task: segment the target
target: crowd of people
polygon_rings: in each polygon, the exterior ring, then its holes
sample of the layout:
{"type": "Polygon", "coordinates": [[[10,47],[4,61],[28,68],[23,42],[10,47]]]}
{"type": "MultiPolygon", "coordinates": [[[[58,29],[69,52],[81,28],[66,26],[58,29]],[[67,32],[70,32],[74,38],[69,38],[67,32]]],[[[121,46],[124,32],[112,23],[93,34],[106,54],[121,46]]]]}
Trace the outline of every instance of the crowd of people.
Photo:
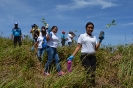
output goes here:
{"type": "MultiPolygon", "coordinates": [[[[53,25],[51,29],[47,24],[46,26],[42,26],[40,30],[36,24],[33,24],[31,27],[30,33],[32,34],[33,40],[33,46],[31,47],[31,51],[33,51],[36,45],[37,47],[37,56],[39,61],[42,62],[44,52],[46,51],[48,56],[47,61],[44,68],[44,73],[42,74],[49,76],[50,74],[48,71],[50,65],[53,60],[55,61],[57,71],[59,76],[64,75],[65,73],[65,72],[61,70],[59,54],[58,56],[57,48],[59,43],[59,39],[61,39],[56,35],[58,31],[58,27],[53,25]]],[[[94,30],[94,25],[92,22],[88,22],[85,26],[85,28],[86,32],[84,34],[80,34],[80,35],[78,38],[77,46],[71,56],[67,58],[68,70],[68,72],[71,72],[72,70],[72,62],[74,58],[74,57],[79,50],[81,50],[81,59],[80,57],[83,66],[85,69],[87,74],[89,74],[91,72],[95,72],[96,66],[96,51],[99,47],[101,43],[104,38],[104,32],[100,33],[99,41],[97,41],[96,36],[95,36],[92,34],[94,30]]],[[[14,43],[14,47],[16,47],[18,41],[20,47],[22,44],[22,34],[21,30],[18,26],[18,23],[16,22],[14,23],[14,27],[12,30],[12,35],[11,37],[14,43]]],[[[65,32],[66,31],[62,31],[61,40],[62,47],[63,46],[65,46],[67,40],[69,46],[71,46],[73,41],[73,39],[75,35],[74,33],[70,31],[66,37],[65,32]]],[[[92,74],[93,79],[93,83],[95,83],[95,74],[92,74]]]]}

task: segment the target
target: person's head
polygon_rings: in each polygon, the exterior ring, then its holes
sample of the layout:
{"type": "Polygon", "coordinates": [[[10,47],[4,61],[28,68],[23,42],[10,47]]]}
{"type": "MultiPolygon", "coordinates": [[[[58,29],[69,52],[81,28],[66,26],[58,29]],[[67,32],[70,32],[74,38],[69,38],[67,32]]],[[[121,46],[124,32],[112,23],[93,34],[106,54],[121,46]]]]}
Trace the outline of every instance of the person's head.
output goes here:
{"type": "Polygon", "coordinates": [[[70,32],[69,30],[69,34],[72,34],[71,30],[70,32]]]}
{"type": "Polygon", "coordinates": [[[86,33],[90,35],[91,35],[94,29],[94,24],[92,22],[88,22],[86,25],[86,33]]]}
{"type": "Polygon", "coordinates": [[[57,26],[53,26],[51,29],[51,30],[53,33],[57,33],[58,29],[58,27],[57,26]]]}
{"type": "Polygon", "coordinates": [[[42,35],[46,35],[46,30],[44,26],[43,27],[42,25],[41,30],[42,35]]]}
{"type": "Polygon", "coordinates": [[[64,30],[63,32],[62,30],[62,34],[65,34],[64,30]]]}
{"type": "Polygon", "coordinates": [[[33,28],[35,28],[36,24],[34,24],[30,26],[33,28]]]}
{"type": "Polygon", "coordinates": [[[15,27],[18,27],[18,23],[16,21],[14,24],[15,27]]]}

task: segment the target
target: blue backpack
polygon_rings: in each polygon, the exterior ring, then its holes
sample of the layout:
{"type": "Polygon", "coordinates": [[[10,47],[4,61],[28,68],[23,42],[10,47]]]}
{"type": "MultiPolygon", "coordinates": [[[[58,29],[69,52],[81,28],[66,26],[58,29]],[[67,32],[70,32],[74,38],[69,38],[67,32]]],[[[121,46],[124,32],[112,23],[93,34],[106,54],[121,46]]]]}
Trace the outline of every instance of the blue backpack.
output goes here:
{"type": "Polygon", "coordinates": [[[47,47],[47,42],[46,37],[45,35],[42,43],[42,48],[46,49],[47,47]]]}
{"type": "MultiPolygon", "coordinates": [[[[42,44],[42,48],[46,49],[47,47],[47,43],[46,36],[44,36],[42,44]]],[[[50,33],[51,38],[52,37],[52,33],[50,33]]]]}

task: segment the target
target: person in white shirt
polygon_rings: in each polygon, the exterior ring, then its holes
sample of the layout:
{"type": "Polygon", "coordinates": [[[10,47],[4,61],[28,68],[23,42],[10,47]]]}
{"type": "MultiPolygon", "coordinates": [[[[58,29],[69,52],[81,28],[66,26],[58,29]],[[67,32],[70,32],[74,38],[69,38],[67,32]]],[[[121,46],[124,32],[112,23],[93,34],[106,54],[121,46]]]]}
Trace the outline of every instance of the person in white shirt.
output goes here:
{"type": "Polygon", "coordinates": [[[45,49],[42,45],[43,41],[44,43],[44,38],[46,41],[46,30],[44,26],[42,26],[41,31],[41,35],[38,36],[37,41],[36,43],[35,41],[35,43],[31,49],[33,51],[35,46],[38,46],[37,55],[39,61],[41,62],[45,51],[46,50],[46,46],[45,49]]]}
{"type": "Polygon", "coordinates": [[[64,75],[62,74],[66,74],[61,70],[60,63],[58,62],[60,62],[57,50],[58,45],[59,41],[59,39],[56,34],[58,30],[57,26],[53,26],[50,30],[48,27],[48,33],[46,37],[47,41],[47,49],[48,59],[45,66],[44,71],[44,75],[50,76],[49,75],[51,74],[47,71],[50,69],[48,69],[52,61],[55,60],[57,71],[59,76],[64,75]]]}
{"type": "MultiPolygon", "coordinates": [[[[96,57],[95,55],[96,51],[99,47],[101,43],[104,38],[104,33],[103,33],[101,38],[99,38],[100,40],[98,43],[96,38],[92,33],[94,29],[94,24],[91,22],[89,22],[87,23],[85,29],[86,27],[86,33],[80,35],[78,39],[78,44],[72,55],[67,59],[68,61],[68,71],[70,72],[72,71],[71,67],[72,63],[72,61],[77,52],[81,49],[81,58],[80,58],[82,62],[82,64],[84,67],[87,73],[88,74],[92,73],[90,72],[94,73],[94,72],[96,68],[96,57]]],[[[93,83],[95,87],[95,75],[96,74],[92,74],[90,78],[92,79],[91,81],[93,86],[93,83]]]]}
{"type": "Polygon", "coordinates": [[[73,37],[71,30],[67,36],[68,45],[71,46],[72,44],[72,40],[74,36],[73,37]]]}

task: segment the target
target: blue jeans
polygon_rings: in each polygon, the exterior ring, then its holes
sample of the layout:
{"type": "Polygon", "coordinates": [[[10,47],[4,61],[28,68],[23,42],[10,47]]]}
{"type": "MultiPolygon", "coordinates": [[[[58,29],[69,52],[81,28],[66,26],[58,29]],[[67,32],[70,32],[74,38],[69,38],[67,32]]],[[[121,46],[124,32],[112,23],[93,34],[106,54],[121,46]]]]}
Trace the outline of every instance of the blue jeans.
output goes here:
{"type": "Polygon", "coordinates": [[[42,48],[38,48],[37,55],[39,61],[41,62],[45,51],[46,50],[42,48]]]}
{"type": "Polygon", "coordinates": [[[68,45],[71,46],[72,44],[72,42],[68,42],[68,45]]]}
{"type": "Polygon", "coordinates": [[[46,69],[43,71],[48,72],[49,65],[50,65],[53,60],[55,60],[57,71],[60,72],[61,70],[59,62],[60,62],[59,59],[58,52],[57,54],[57,49],[55,48],[49,47],[46,49],[48,56],[48,61],[47,61],[44,69],[46,69]]]}

